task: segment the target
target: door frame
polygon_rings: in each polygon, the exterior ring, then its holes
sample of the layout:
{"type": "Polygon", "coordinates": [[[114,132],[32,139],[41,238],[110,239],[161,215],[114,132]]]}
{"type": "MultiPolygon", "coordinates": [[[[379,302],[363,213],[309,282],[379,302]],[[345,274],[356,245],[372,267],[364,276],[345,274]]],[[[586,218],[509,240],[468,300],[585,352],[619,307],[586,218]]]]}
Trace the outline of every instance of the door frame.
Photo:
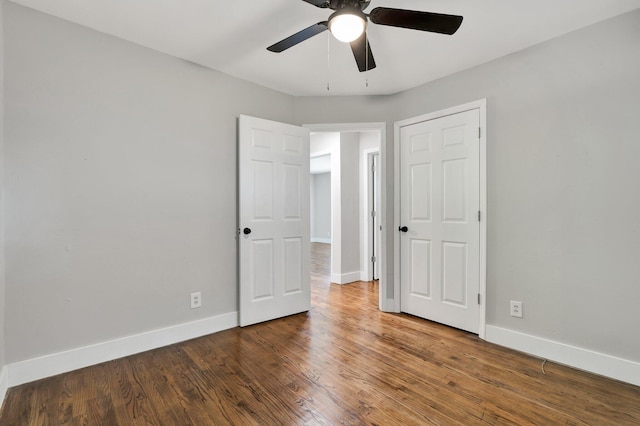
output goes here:
{"type": "MultiPolygon", "coordinates": [[[[372,281],[375,277],[375,268],[371,259],[372,257],[376,256],[375,246],[381,246],[381,229],[375,230],[376,218],[371,215],[371,211],[376,211],[376,216],[380,216],[380,212],[383,208],[380,200],[375,198],[376,179],[378,182],[378,198],[380,198],[381,187],[380,174],[380,170],[378,170],[375,176],[372,176],[373,159],[377,154],[378,168],[380,168],[380,149],[367,149],[363,151],[365,170],[363,171],[365,192],[364,197],[364,213],[363,220],[365,232],[363,236],[364,244],[363,262],[364,266],[362,281],[372,281]]],[[[378,267],[382,256],[379,254],[376,260],[378,267]]],[[[380,268],[378,274],[381,275],[380,268]]]]}
{"type": "MultiPolygon", "coordinates": [[[[485,340],[486,316],[486,250],[487,212],[487,183],[486,156],[487,134],[487,121],[486,98],[475,101],[395,122],[394,127],[394,213],[393,228],[395,232],[400,226],[400,136],[401,128],[422,122],[436,119],[475,109],[479,109],[480,117],[480,160],[479,193],[481,218],[480,223],[479,248],[480,255],[479,280],[480,303],[479,310],[479,337],[485,340]]],[[[394,266],[393,287],[393,312],[401,312],[400,255],[400,233],[396,231],[393,238],[393,262],[394,266]]]]}
{"type": "Polygon", "coordinates": [[[353,132],[378,131],[380,135],[380,157],[381,207],[380,220],[383,230],[381,237],[381,256],[379,286],[379,310],[389,312],[395,312],[394,299],[387,298],[387,288],[389,284],[389,280],[387,280],[387,258],[389,251],[387,248],[388,244],[387,232],[388,228],[387,221],[391,223],[386,214],[387,198],[387,146],[386,142],[387,138],[387,122],[372,122],[370,123],[336,123],[314,124],[303,124],[302,127],[306,127],[312,132],[353,132]]]}

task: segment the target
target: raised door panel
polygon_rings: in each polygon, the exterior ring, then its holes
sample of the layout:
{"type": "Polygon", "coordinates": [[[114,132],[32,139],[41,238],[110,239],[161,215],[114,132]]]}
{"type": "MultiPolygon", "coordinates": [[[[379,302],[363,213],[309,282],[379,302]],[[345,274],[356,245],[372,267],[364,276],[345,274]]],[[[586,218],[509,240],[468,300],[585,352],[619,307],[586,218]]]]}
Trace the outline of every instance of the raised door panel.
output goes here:
{"type": "Polygon", "coordinates": [[[410,214],[408,220],[412,222],[415,221],[422,221],[429,222],[432,218],[431,210],[432,206],[431,200],[432,174],[432,165],[427,163],[425,164],[415,164],[410,166],[410,187],[409,191],[410,197],[410,214]]]}
{"type": "Polygon", "coordinates": [[[410,295],[429,298],[431,297],[431,283],[432,247],[431,241],[425,240],[411,239],[410,244],[410,256],[411,260],[410,265],[409,279],[410,283],[410,295]]]}
{"type": "Polygon", "coordinates": [[[467,182],[466,163],[467,159],[457,159],[442,162],[442,169],[443,175],[442,182],[443,186],[441,191],[443,211],[442,216],[443,222],[452,222],[463,223],[467,221],[467,194],[466,188],[467,182]]]}
{"type": "Polygon", "coordinates": [[[262,300],[274,297],[274,241],[270,239],[263,240],[251,240],[251,258],[252,272],[251,276],[252,286],[252,290],[251,297],[252,301],[262,300]]]}
{"type": "Polygon", "coordinates": [[[251,165],[253,174],[253,185],[252,189],[253,197],[253,220],[258,221],[269,221],[273,220],[273,206],[274,198],[273,189],[274,171],[272,162],[264,161],[252,161],[251,165]]]}
{"type": "Polygon", "coordinates": [[[301,220],[303,208],[302,203],[302,167],[299,165],[283,164],[283,219],[288,221],[295,220],[301,220]]]}
{"type": "Polygon", "coordinates": [[[285,238],[283,241],[283,247],[284,253],[283,257],[284,265],[284,287],[283,291],[286,296],[294,293],[298,293],[302,291],[302,286],[303,262],[302,249],[303,245],[302,238],[285,238]]]}
{"type": "Polygon", "coordinates": [[[446,242],[442,242],[442,257],[443,261],[442,274],[442,301],[447,303],[464,307],[467,305],[467,289],[468,285],[467,278],[467,243],[446,242]]]}

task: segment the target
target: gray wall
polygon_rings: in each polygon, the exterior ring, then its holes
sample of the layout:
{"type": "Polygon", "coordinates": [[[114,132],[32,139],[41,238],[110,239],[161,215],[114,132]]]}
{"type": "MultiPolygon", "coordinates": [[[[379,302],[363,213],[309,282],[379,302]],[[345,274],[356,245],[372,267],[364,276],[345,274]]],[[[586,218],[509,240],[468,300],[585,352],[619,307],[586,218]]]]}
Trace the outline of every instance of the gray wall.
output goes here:
{"type": "Polygon", "coordinates": [[[360,264],[360,228],[359,205],[359,148],[360,132],[340,132],[340,176],[341,230],[342,243],[341,256],[342,275],[357,272],[359,278],[360,264]]]}
{"type": "Polygon", "coordinates": [[[311,239],[322,239],[329,240],[331,237],[331,173],[319,173],[311,176],[311,182],[312,189],[311,194],[312,198],[311,203],[312,212],[311,235],[311,239]]]}
{"type": "MultiPolygon", "coordinates": [[[[357,98],[296,98],[297,121],[303,123],[315,119],[326,122],[373,121],[380,120],[391,122],[484,98],[488,101],[488,278],[487,323],[640,362],[640,339],[634,338],[640,325],[636,306],[640,297],[640,198],[638,194],[640,146],[638,139],[640,132],[640,9],[523,51],[388,98],[382,102],[374,98],[371,106],[357,98]],[[524,301],[524,319],[509,317],[509,299],[524,301]]],[[[387,152],[393,154],[391,136],[387,152]]]]}
{"type": "Polygon", "coordinates": [[[5,274],[4,257],[4,219],[5,215],[4,208],[4,133],[4,126],[3,122],[4,114],[3,110],[4,106],[4,86],[3,82],[4,64],[4,2],[0,1],[0,372],[5,365],[5,274]]]}
{"type": "MultiPolygon", "coordinates": [[[[5,75],[4,112],[6,263],[6,361],[11,362],[237,310],[236,231],[236,118],[240,113],[293,123],[388,122],[387,168],[393,174],[392,122],[485,97],[488,101],[488,323],[640,362],[640,340],[632,338],[640,325],[636,305],[640,297],[640,237],[640,198],[637,191],[640,123],[640,54],[640,11],[636,11],[481,66],[394,96],[292,98],[9,3],[5,3],[5,75]],[[508,317],[508,299],[523,300],[525,319],[508,317]],[[202,290],[203,309],[188,309],[188,293],[202,290]]],[[[391,202],[386,205],[387,218],[394,210],[391,202]]]]}
{"type": "Polygon", "coordinates": [[[640,194],[640,169],[637,165],[640,152],[640,9],[477,68],[396,96],[394,111],[399,111],[398,119],[480,98],[488,98],[488,301],[487,323],[640,362],[640,339],[629,337],[637,335],[640,324],[637,305],[640,300],[640,194]],[[524,319],[509,317],[509,300],[522,300],[524,319]]]}
{"type": "Polygon", "coordinates": [[[5,6],[5,133],[6,179],[6,330],[7,362],[13,362],[237,310],[236,243],[236,119],[241,113],[287,122],[293,122],[293,98],[8,2],[5,6]],[[203,308],[189,310],[189,292],[202,291],[203,308]]]}

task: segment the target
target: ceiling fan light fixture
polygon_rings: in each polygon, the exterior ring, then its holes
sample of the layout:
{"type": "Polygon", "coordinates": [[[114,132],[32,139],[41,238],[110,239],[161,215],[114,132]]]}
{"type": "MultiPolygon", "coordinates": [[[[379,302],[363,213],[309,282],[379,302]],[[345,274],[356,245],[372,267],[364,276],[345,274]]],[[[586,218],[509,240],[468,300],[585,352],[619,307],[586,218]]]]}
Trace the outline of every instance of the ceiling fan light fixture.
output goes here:
{"type": "Polygon", "coordinates": [[[331,15],[328,22],[329,29],[336,39],[342,42],[349,43],[359,38],[365,30],[366,26],[366,16],[360,11],[354,8],[343,8],[331,15]]]}
{"type": "Polygon", "coordinates": [[[412,10],[382,7],[376,7],[368,13],[364,13],[372,0],[302,0],[319,8],[327,8],[334,11],[327,20],[316,23],[268,47],[268,51],[280,53],[328,30],[340,41],[349,44],[359,71],[364,72],[374,69],[376,65],[368,37],[365,32],[369,23],[386,26],[451,35],[458,30],[463,20],[462,16],[412,10]]]}

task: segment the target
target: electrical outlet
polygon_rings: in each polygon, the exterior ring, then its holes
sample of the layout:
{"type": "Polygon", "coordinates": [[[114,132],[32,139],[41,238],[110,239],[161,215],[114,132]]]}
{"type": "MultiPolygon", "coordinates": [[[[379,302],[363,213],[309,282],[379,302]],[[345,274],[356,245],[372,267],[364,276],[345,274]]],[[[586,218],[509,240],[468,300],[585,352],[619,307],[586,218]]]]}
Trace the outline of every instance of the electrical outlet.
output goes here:
{"type": "Polygon", "coordinates": [[[514,317],[522,318],[523,316],[523,311],[522,302],[518,301],[515,301],[511,300],[510,303],[510,315],[514,317]]]}
{"type": "Polygon", "coordinates": [[[195,293],[191,293],[191,309],[200,308],[202,305],[201,292],[193,292],[195,293]]]}

